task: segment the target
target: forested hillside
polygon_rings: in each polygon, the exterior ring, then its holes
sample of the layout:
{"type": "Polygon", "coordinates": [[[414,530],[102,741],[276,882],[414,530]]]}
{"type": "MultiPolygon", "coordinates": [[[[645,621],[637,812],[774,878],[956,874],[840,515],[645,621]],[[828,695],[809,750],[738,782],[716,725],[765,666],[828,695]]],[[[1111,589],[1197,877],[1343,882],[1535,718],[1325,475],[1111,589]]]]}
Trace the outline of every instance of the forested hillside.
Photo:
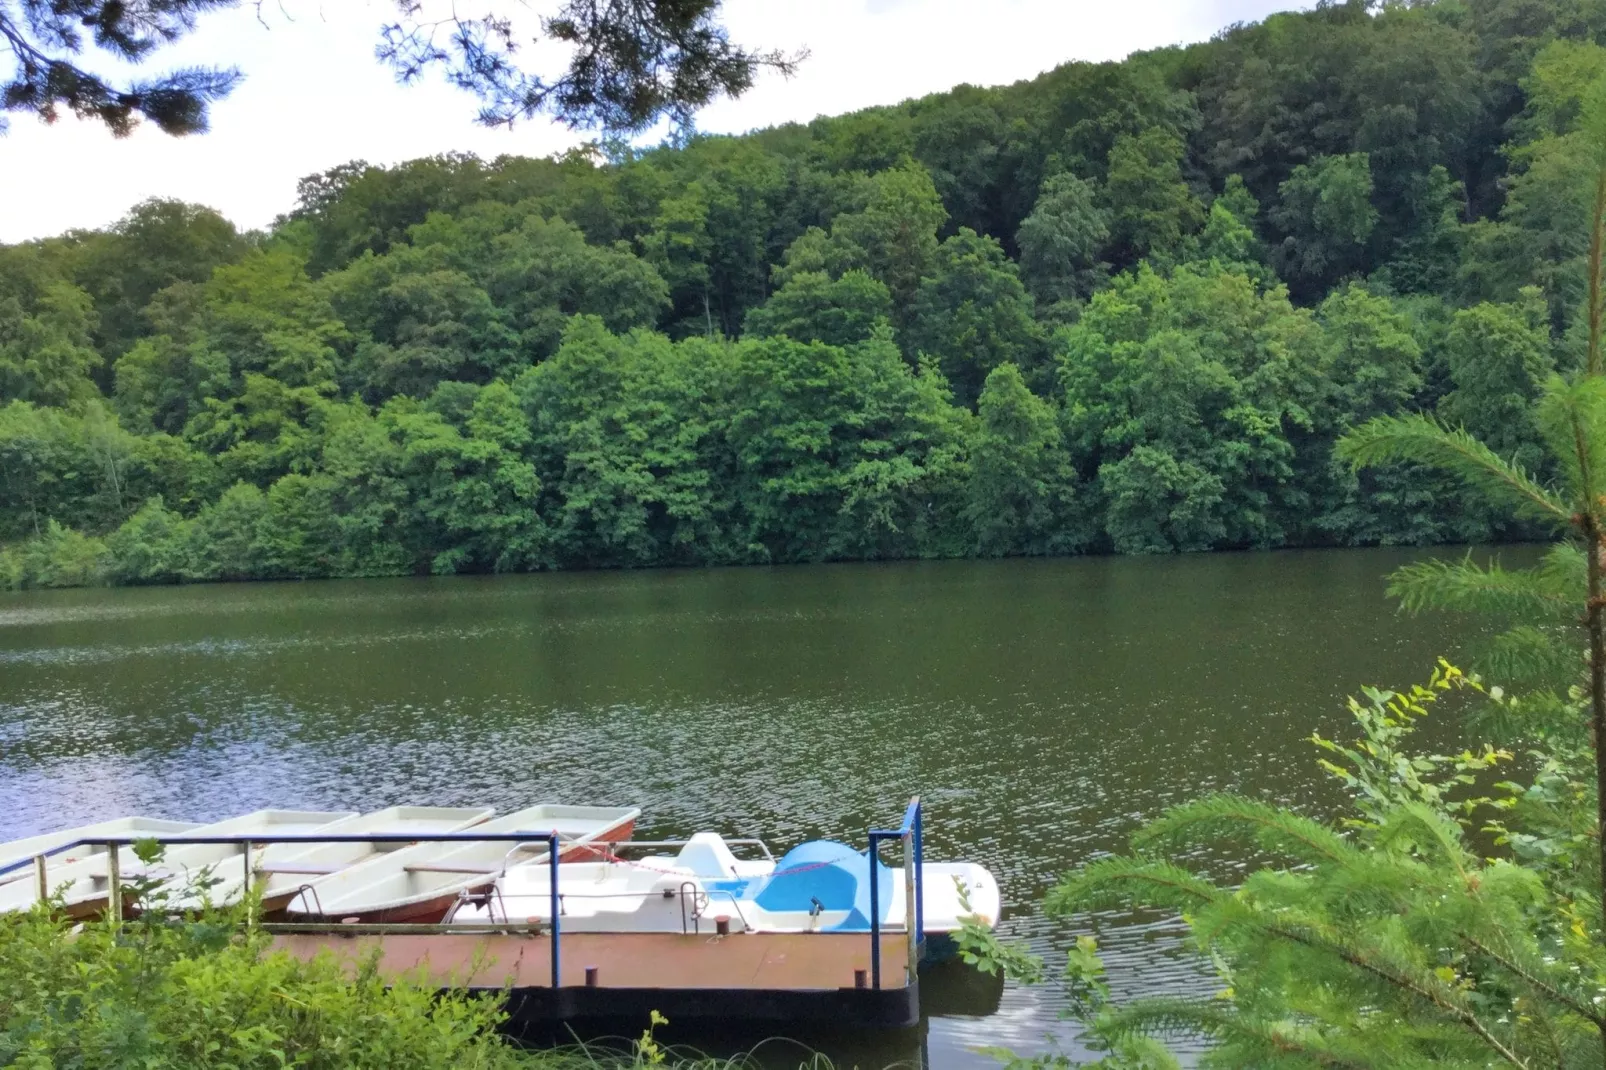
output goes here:
{"type": "Polygon", "coordinates": [[[1606,108],[1606,0],[1444,0],[1406,5],[1335,4],[1226,31],[1213,41],[1098,65],[1075,63],[1006,88],[971,88],[812,123],[638,151],[610,144],[557,159],[446,157],[381,169],[356,162],[303,181],[296,206],[266,233],[242,233],[204,206],[148,201],[112,228],[0,248],[0,576],[10,586],[935,556],[1118,552],[1497,539],[1523,535],[1426,471],[1404,467],[1354,475],[1330,456],[1335,438],[1376,414],[1428,410],[1546,474],[1530,405],[1545,377],[1576,363],[1591,185],[1582,116],[1606,108]]]}

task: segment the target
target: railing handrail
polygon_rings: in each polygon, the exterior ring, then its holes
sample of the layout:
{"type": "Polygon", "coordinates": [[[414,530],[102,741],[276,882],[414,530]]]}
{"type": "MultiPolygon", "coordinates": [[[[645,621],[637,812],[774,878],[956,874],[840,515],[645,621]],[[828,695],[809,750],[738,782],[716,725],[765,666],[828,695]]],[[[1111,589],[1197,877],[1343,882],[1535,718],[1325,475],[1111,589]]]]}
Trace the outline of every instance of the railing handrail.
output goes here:
{"type": "MultiPolygon", "coordinates": [[[[502,833],[458,833],[278,834],[257,833],[223,836],[190,836],[183,834],[156,836],[90,836],[35,852],[26,858],[0,867],[0,876],[32,865],[36,858],[51,856],[80,847],[126,848],[141,843],[154,842],[162,846],[229,845],[258,847],[278,844],[309,845],[353,843],[384,844],[508,842],[517,844],[544,843],[553,835],[558,835],[560,843],[585,847],[587,843],[578,843],[578,837],[536,829],[502,833]]],[[[613,841],[594,841],[599,844],[613,841]]]]}
{"type": "Polygon", "coordinates": [[[120,848],[153,841],[163,846],[186,845],[232,845],[245,847],[248,867],[250,848],[272,844],[394,843],[402,844],[439,843],[507,842],[532,847],[540,845],[555,864],[550,864],[551,942],[551,982],[554,989],[560,988],[561,901],[559,891],[559,870],[565,845],[585,847],[576,837],[566,837],[555,829],[545,833],[529,830],[500,833],[474,832],[445,833],[289,834],[276,836],[257,834],[226,836],[186,836],[182,834],[147,837],[90,836],[38,853],[25,860],[0,868],[0,875],[38,862],[48,855],[81,846],[103,846],[107,848],[110,882],[108,900],[113,920],[120,919],[122,903],[117,861],[120,848]]]}

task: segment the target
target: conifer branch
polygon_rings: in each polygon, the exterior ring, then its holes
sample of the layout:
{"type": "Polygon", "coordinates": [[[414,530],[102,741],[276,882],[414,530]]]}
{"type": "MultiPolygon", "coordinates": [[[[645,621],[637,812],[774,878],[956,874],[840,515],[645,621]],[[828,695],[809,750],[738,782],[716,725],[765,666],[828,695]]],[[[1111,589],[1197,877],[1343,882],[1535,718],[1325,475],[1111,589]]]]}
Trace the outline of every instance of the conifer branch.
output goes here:
{"type": "Polygon", "coordinates": [[[1359,861],[1359,853],[1344,837],[1315,821],[1274,807],[1259,801],[1231,795],[1220,794],[1172,807],[1137,832],[1132,839],[1133,846],[1141,851],[1158,845],[1185,842],[1201,835],[1215,838],[1247,830],[1259,846],[1269,850],[1280,850],[1306,861],[1326,860],[1347,863],[1359,861]]]}
{"type": "Polygon", "coordinates": [[[1332,942],[1282,927],[1270,924],[1261,926],[1268,933],[1317,950],[1324,951],[1439,1008],[1474,1033],[1511,1065],[1528,1070],[1532,1066],[1499,1040],[1471,1011],[1454,1003],[1427,985],[1365,958],[1361,953],[1332,942]]]}
{"type": "MultiPolygon", "coordinates": [[[[1486,613],[1509,616],[1530,615],[1563,618],[1576,611],[1576,592],[1581,586],[1581,577],[1560,576],[1545,568],[1534,570],[1507,570],[1494,560],[1486,565],[1478,565],[1469,554],[1459,561],[1426,560],[1402,566],[1389,576],[1388,595],[1400,602],[1402,608],[1414,614],[1425,610],[1486,613]]],[[[1581,568],[1582,558],[1570,547],[1581,568]]]]}
{"type": "Polygon", "coordinates": [[[1236,1037],[1266,1041],[1280,1052],[1307,1055],[1321,1065],[1346,1070],[1366,1070],[1383,1064],[1373,1059],[1363,1059],[1318,1048],[1275,1023],[1265,1023],[1246,1017],[1229,1004],[1176,997],[1150,997],[1101,1014],[1095,1026],[1100,1037],[1124,1039],[1161,1032],[1188,1032],[1220,1039],[1236,1037]]]}
{"type": "Polygon", "coordinates": [[[1335,446],[1335,457],[1349,461],[1355,469],[1397,462],[1414,462],[1440,468],[1491,494],[1509,500],[1523,514],[1561,526],[1569,524],[1573,513],[1555,493],[1542,485],[1519,464],[1504,459],[1462,428],[1451,428],[1430,415],[1418,414],[1378,417],[1349,432],[1335,446]]]}
{"type": "Polygon", "coordinates": [[[1085,866],[1049,892],[1044,901],[1045,909],[1051,913],[1070,913],[1074,911],[1132,907],[1136,901],[1137,890],[1127,885],[1141,885],[1164,894],[1163,900],[1143,899],[1143,905],[1169,907],[1179,909],[1204,903],[1218,902],[1228,893],[1182,868],[1171,863],[1118,857],[1098,860],[1085,866]]]}
{"type": "Polygon", "coordinates": [[[1533,989],[1591,1022],[1599,1028],[1606,1030],[1606,1016],[1588,1004],[1568,995],[1527,970],[1510,958],[1496,951],[1469,933],[1463,932],[1459,936],[1471,947],[1487,956],[1533,989]]]}

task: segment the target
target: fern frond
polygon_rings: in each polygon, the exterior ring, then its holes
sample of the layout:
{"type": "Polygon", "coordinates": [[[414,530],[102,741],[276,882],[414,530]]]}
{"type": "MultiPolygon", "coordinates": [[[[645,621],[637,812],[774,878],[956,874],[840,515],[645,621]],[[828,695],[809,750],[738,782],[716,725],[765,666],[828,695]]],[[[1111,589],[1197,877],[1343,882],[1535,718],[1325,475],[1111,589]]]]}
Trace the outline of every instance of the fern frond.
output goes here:
{"type": "Polygon", "coordinates": [[[1400,462],[1416,462],[1451,473],[1496,500],[1508,503],[1518,512],[1565,529],[1574,511],[1557,495],[1519,465],[1505,459],[1462,428],[1452,428],[1423,413],[1378,417],[1348,432],[1335,446],[1335,455],[1357,468],[1400,462]]]}

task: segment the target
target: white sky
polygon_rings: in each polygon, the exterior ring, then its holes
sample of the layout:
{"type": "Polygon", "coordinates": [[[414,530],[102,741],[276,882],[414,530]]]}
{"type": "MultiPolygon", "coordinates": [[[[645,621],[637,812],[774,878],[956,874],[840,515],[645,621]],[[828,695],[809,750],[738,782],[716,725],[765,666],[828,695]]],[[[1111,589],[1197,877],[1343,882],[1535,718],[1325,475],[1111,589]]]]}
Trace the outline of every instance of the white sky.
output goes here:
{"type": "MultiPolygon", "coordinates": [[[[175,139],[145,127],[119,142],[98,125],[66,119],[51,127],[14,113],[9,134],[0,137],[0,243],[109,224],[142,199],[158,195],[211,205],[243,227],[260,227],[293,205],[296,179],[356,158],[385,164],[448,151],[542,156],[584,139],[546,121],[524,122],[511,131],[478,128],[475,98],[435,81],[402,88],[372,56],[378,28],[395,10],[391,0],[269,0],[260,23],[252,6],[206,17],[195,35],[151,64],[204,63],[242,68],[248,77],[229,99],[214,107],[210,134],[175,139]]],[[[1206,39],[1226,24],[1305,4],[1290,0],[726,0],[725,19],[734,40],[751,47],[808,48],[812,54],[794,80],[768,76],[741,99],[716,103],[699,117],[700,130],[734,132],[899,101],[965,83],[989,85],[1023,80],[1071,59],[1106,61],[1142,49],[1206,39]]],[[[555,8],[553,0],[533,0],[536,10],[555,8]]]]}

